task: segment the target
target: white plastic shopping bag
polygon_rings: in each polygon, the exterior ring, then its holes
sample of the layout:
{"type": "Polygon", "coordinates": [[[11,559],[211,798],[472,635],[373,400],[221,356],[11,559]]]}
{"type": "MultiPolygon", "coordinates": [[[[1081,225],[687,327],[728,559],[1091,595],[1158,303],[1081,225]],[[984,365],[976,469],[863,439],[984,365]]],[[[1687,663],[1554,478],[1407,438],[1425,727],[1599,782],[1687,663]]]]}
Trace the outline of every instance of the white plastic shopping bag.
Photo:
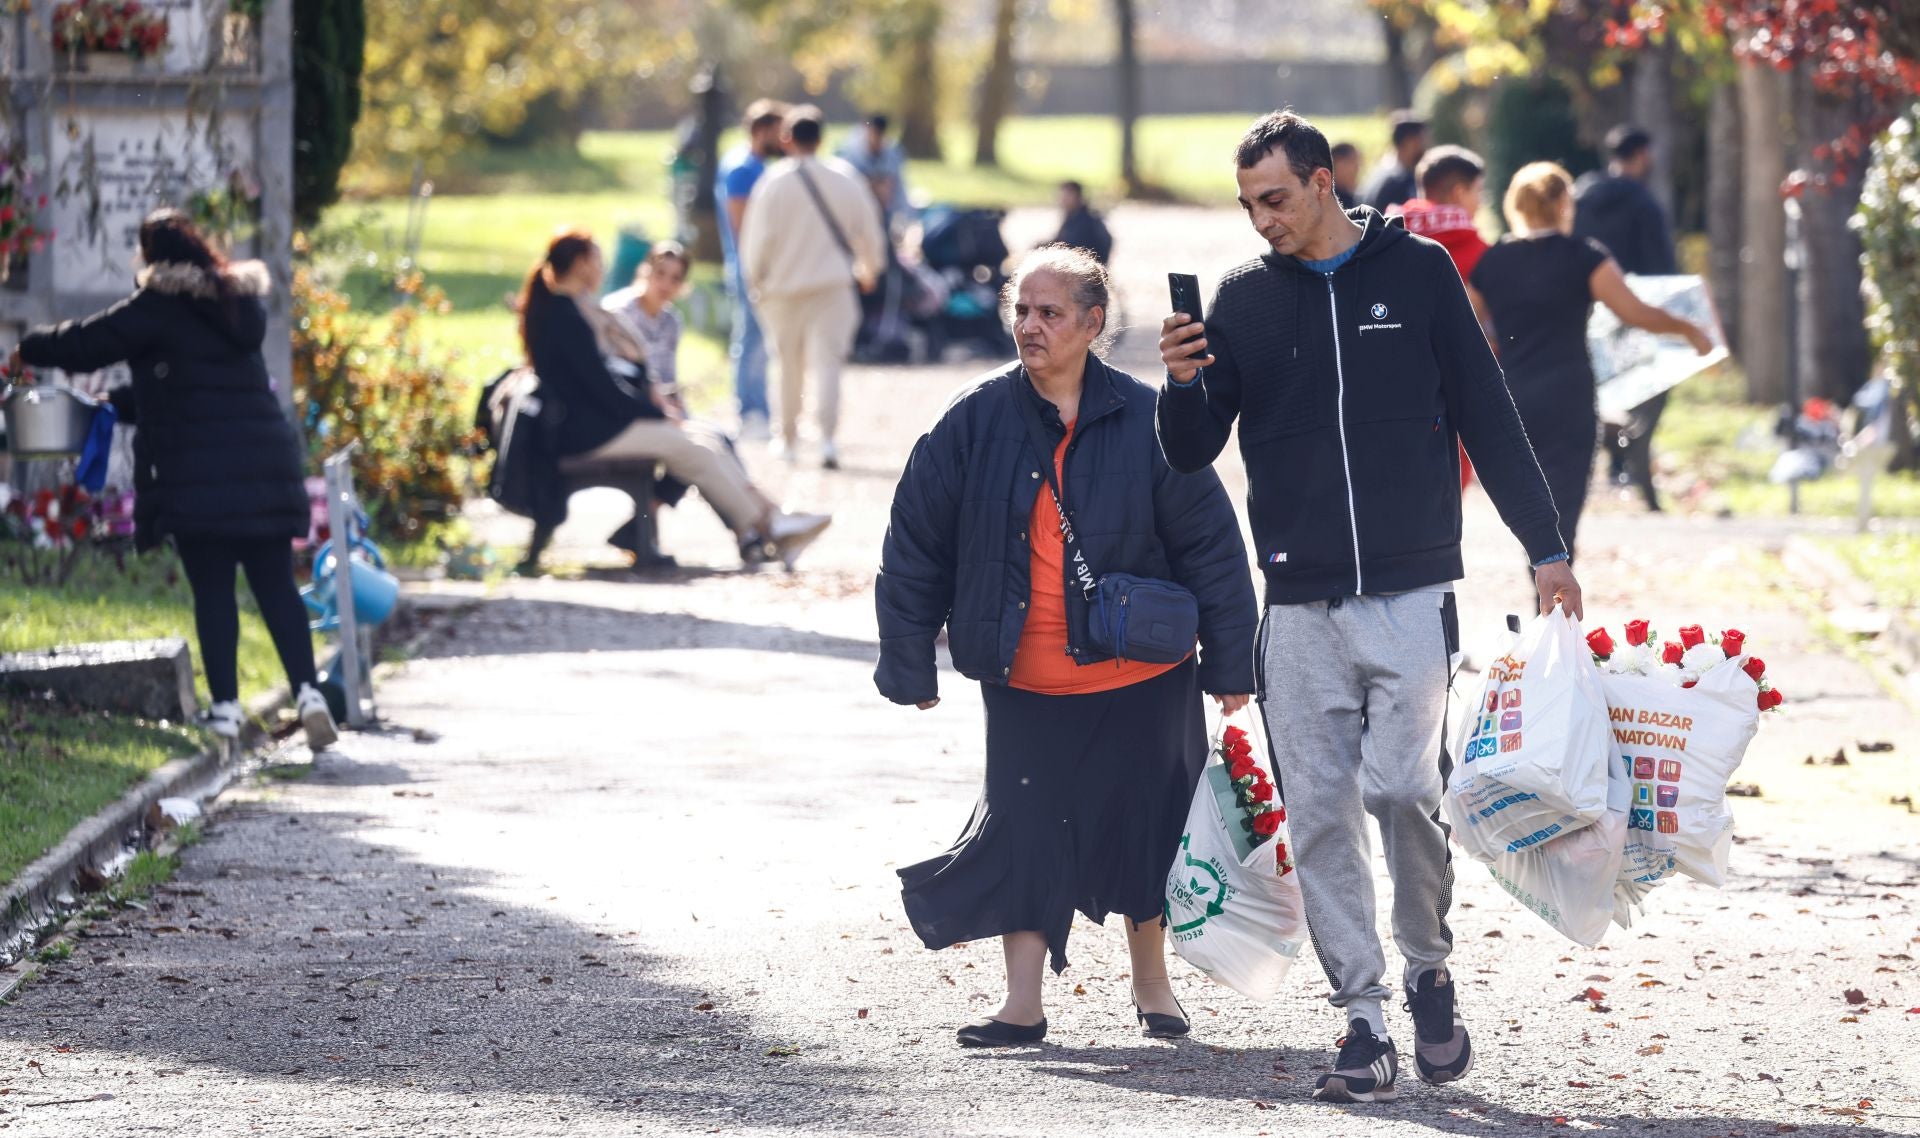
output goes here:
{"type": "Polygon", "coordinates": [[[1578,624],[1558,608],[1529,622],[1504,654],[1487,666],[1482,687],[1466,710],[1455,736],[1455,766],[1443,805],[1456,839],[1469,854],[1484,861],[1561,838],[1597,822],[1607,811],[1607,780],[1612,754],[1606,698],[1578,624]]]}
{"type": "Polygon", "coordinates": [[[1527,909],[1574,942],[1589,947],[1599,944],[1615,914],[1615,887],[1619,878],[1627,829],[1630,780],[1610,766],[1608,807],[1602,817],[1591,825],[1532,847],[1496,856],[1488,867],[1496,882],[1527,909]]]}
{"type": "MultiPolygon", "coordinates": [[[[1242,820],[1248,816],[1227,761],[1234,753],[1228,741],[1234,737],[1226,733],[1207,763],[1192,800],[1182,842],[1167,875],[1165,916],[1178,955],[1214,980],[1258,1001],[1274,996],[1307,938],[1304,905],[1297,874],[1293,871],[1284,809],[1274,797],[1266,814],[1276,831],[1259,842],[1242,820]]],[[[1258,768],[1258,782],[1273,786],[1265,748],[1241,746],[1239,769],[1258,768]]]]}
{"type": "Polygon", "coordinates": [[[1714,887],[1723,886],[1734,820],[1725,798],[1725,790],[1758,729],[1757,684],[1742,668],[1744,656],[1705,672],[1690,689],[1658,676],[1605,674],[1602,682],[1610,705],[1621,770],[1632,786],[1621,880],[1626,887],[1622,908],[1639,901],[1647,889],[1680,872],[1714,887]]]}

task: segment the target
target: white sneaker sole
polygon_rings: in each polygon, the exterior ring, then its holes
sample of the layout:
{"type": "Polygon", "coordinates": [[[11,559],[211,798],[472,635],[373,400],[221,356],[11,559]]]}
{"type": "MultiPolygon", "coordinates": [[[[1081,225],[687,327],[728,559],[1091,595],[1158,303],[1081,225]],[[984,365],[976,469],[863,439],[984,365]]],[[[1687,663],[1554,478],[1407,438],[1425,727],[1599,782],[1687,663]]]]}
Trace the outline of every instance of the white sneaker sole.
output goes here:
{"type": "Polygon", "coordinates": [[[310,750],[319,751],[329,747],[339,740],[338,732],[329,711],[322,707],[310,709],[302,715],[302,724],[310,750]]]}
{"type": "Polygon", "coordinates": [[[1315,1100],[1324,1102],[1367,1103],[1392,1101],[1398,1098],[1397,1087],[1389,1086],[1370,1091],[1354,1091],[1349,1089],[1345,1078],[1332,1075],[1324,1086],[1317,1087],[1313,1094],[1315,1100]]]}
{"type": "Polygon", "coordinates": [[[827,519],[813,529],[794,534],[786,538],[775,540],[783,566],[789,571],[793,570],[800,555],[816,541],[831,524],[831,519],[827,519]]]}

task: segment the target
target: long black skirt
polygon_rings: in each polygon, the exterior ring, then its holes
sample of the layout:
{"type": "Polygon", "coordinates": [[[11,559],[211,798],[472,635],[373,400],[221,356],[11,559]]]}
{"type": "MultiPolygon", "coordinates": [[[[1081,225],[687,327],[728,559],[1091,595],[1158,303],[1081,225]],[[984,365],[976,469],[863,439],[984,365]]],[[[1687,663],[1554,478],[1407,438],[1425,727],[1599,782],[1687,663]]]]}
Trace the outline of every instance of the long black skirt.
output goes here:
{"type": "Polygon", "coordinates": [[[1166,875],[1182,835],[1192,795],[1207,755],[1205,716],[1193,659],[1161,675],[1120,689],[1080,695],[1048,695],[983,684],[987,731],[985,786],[968,825],[953,847],[936,858],[900,869],[905,910],[915,931],[930,949],[1027,930],[1044,933],[1055,972],[1066,968],[1065,948],[1075,909],[1099,924],[1112,912],[1141,923],[1162,918],[1166,875]]]}

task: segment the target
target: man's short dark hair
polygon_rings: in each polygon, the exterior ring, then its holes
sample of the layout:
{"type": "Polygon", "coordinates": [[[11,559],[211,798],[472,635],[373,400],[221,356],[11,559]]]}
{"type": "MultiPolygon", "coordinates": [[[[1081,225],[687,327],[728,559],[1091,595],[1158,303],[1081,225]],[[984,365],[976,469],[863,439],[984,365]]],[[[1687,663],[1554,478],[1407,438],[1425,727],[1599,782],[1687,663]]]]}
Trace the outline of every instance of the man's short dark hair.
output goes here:
{"type": "Polygon", "coordinates": [[[1282,151],[1293,174],[1303,182],[1309,180],[1316,169],[1331,169],[1332,159],[1328,143],[1323,133],[1304,118],[1287,109],[1270,113],[1255,122],[1245,134],[1236,149],[1236,161],[1240,169],[1251,169],[1276,150],[1282,151]]]}
{"type": "Polygon", "coordinates": [[[1350,142],[1343,142],[1332,145],[1330,151],[1330,157],[1335,160],[1351,157],[1357,158],[1359,153],[1356,145],[1350,142]]]}
{"type": "Polygon", "coordinates": [[[1653,139],[1649,132],[1642,128],[1631,124],[1622,124],[1609,131],[1604,142],[1608,152],[1615,161],[1628,161],[1652,147],[1653,139]]]}
{"type": "Polygon", "coordinates": [[[809,148],[820,145],[824,131],[824,115],[816,105],[804,104],[790,109],[784,121],[784,128],[796,145],[809,148]]]}
{"type": "Polygon", "coordinates": [[[884,135],[890,127],[890,119],[885,113],[875,112],[868,115],[865,121],[867,126],[884,135]]]}
{"type": "Polygon", "coordinates": [[[1410,111],[1403,110],[1394,113],[1391,119],[1391,142],[1396,148],[1418,136],[1425,134],[1428,128],[1427,121],[1410,111]]]}
{"type": "Polygon", "coordinates": [[[1452,145],[1443,145],[1427,151],[1417,167],[1416,176],[1423,196],[1430,200],[1436,200],[1460,186],[1469,186],[1485,175],[1485,163],[1476,153],[1464,147],[1452,145]]]}
{"type": "Polygon", "coordinates": [[[1085,193],[1083,184],[1077,180],[1069,179],[1062,181],[1059,185],[1059,189],[1072,192],[1075,195],[1084,199],[1085,193]]]}

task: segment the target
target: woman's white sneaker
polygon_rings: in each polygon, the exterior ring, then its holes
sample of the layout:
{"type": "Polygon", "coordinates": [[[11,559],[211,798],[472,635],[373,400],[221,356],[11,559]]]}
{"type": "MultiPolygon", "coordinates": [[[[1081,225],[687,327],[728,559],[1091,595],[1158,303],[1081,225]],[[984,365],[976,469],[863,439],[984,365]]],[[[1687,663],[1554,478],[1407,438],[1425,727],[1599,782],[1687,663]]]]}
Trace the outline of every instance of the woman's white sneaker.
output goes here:
{"type": "Polygon", "coordinates": [[[244,712],[237,700],[214,702],[202,716],[202,723],[217,736],[231,740],[238,738],[244,719],[244,712]]]}
{"type": "Polygon", "coordinates": [[[317,752],[330,746],[338,740],[338,730],[324,695],[312,685],[303,683],[296,697],[296,713],[304,729],[310,750],[317,752]]]}
{"type": "Polygon", "coordinates": [[[767,538],[774,544],[785,567],[791,571],[802,552],[831,524],[832,516],[824,514],[799,514],[779,513],[774,516],[768,526],[767,538]]]}

